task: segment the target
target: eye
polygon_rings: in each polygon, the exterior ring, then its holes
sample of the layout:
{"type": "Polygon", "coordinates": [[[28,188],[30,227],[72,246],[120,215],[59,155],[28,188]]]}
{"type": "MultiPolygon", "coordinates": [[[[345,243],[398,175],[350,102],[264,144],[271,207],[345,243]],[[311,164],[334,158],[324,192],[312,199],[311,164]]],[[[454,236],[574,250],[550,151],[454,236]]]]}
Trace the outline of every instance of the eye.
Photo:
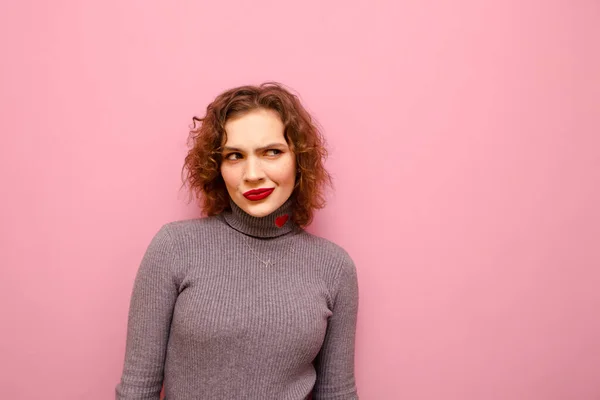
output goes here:
{"type": "Polygon", "coordinates": [[[235,161],[241,159],[242,157],[241,153],[235,152],[231,153],[230,153],[225,156],[225,159],[231,161],[235,161]]]}
{"type": "Polygon", "coordinates": [[[282,151],[278,149],[270,149],[266,151],[266,155],[269,156],[276,156],[282,153],[282,151]]]}

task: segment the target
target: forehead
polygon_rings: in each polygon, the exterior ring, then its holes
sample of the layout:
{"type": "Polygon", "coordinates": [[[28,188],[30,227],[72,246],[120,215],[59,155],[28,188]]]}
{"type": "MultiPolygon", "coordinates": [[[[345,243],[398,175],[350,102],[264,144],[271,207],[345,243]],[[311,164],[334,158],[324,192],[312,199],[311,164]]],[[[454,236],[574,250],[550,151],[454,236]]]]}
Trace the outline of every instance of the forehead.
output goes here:
{"type": "Polygon", "coordinates": [[[276,111],[263,109],[257,109],[230,119],[226,122],[225,127],[226,135],[227,139],[225,145],[235,147],[251,147],[263,145],[266,143],[275,143],[279,142],[285,144],[284,131],[285,128],[281,119],[276,111]]]}

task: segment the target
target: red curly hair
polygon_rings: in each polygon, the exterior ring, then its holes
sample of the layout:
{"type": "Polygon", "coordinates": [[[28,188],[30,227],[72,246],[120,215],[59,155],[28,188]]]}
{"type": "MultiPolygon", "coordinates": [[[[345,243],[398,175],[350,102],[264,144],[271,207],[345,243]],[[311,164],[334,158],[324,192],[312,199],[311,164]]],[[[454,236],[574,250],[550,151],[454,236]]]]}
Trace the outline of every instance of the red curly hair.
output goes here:
{"type": "Polygon", "coordinates": [[[293,200],[293,220],[303,228],[312,222],[314,211],[325,207],[324,188],[332,185],[331,177],[324,167],[324,162],[327,156],[323,135],[309,114],[302,105],[298,97],[276,82],[267,82],[257,86],[246,85],[228,90],[221,94],[207,107],[206,114],[203,118],[193,117],[193,124],[189,135],[190,148],[183,167],[184,182],[201,202],[203,214],[209,216],[216,215],[230,208],[229,197],[220,169],[222,158],[222,148],[227,139],[224,127],[229,118],[241,115],[256,109],[265,109],[277,111],[284,125],[284,137],[296,159],[297,171],[295,187],[291,196],[293,200]]]}

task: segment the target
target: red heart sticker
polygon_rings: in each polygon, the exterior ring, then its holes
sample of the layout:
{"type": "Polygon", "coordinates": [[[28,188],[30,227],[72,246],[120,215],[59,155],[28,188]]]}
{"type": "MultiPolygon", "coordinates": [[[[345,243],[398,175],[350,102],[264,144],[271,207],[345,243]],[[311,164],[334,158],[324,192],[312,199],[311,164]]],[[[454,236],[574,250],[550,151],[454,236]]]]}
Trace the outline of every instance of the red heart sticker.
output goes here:
{"type": "Polygon", "coordinates": [[[275,223],[280,229],[288,220],[290,215],[286,214],[276,218],[275,223]]]}

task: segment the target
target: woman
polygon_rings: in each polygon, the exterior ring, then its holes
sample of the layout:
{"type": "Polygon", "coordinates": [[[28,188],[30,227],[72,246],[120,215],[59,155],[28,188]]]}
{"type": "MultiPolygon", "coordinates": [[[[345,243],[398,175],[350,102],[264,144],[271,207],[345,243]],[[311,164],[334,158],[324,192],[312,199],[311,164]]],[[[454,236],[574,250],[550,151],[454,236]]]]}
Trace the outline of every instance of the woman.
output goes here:
{"type": "Polygon", "coordinates": [[[245,86],[232,89],[218,96],[208,107],[205,118],[197,119],[190,136],[193,145],[185,160],[186,181],[202,202],[205,218],[169,223],[163,226],[152,240],[142,261],[135,281],[130,308],[124,371],[116,392],[116,399],[158,399],[162,386],[167,400],[210,399],[259,399],[288,400],[321,399],[349,400],[358,398],[354,378],[354,349],[358,294],[355,266],[348,254],[340,247],[303,229],[311,222],[314,210],[323,207],[323,187],[331,180],[323,165],[325,151],[320,133],[297,98],[278,84],[269,83],[259,86],[245,86]]]}

